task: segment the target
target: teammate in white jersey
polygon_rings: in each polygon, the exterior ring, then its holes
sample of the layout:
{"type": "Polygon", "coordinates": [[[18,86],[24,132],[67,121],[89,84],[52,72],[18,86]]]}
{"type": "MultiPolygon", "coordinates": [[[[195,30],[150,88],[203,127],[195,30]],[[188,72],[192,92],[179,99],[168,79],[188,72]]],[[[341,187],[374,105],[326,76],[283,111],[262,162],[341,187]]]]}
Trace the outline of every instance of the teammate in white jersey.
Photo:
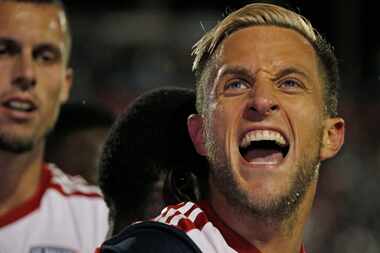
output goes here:
{"type": "Polygon", "coordinates": [[[96,247],[104,240],[108,227],[107,217],[108,211],[97,187],[88,185],[84,183],[82,177],[70,178],[60,170],[50,163],[42,166],[41,182],[38,189],[31,198],[15,208],[0,217],[0,252],[55,252],[59,253],[86,252],[93,252],[96,247]]]}
{"type": "Polygon", "coordinates": [[[337,115],[337,83],[339,79],[337,61],[330,45],[325,41],[305,18],[294,12],[276,5],[255,3],[237,10],[226,17],[198,41],[193,52],[195,57],[193,68],[196,78],[198,114],[190,115],[188,122],[188,129],[197,152],[208,159],[210,167],[208,184],[209,193],[204,202],[186,205],[164,211],[159,223],[142,223],[132,226],[114,240],[104,244],[104,252],[234,252],[297,253],[303,250],[303,233],[312,205],[317,185],[320,163],[336,155],[344,142],[345,121],[337,115]],[[153,240],[159,234],[161,239],[153,240]]]}
{"type": "Polygon", "coordinates": [[[72,71],[68,66],[71,38],[65,13],[61,2],[52,0],[0,0],[0,175],[0,241],[0,252],[48,252],[87,252],[97,245],[106,233],[106,219],[107,209],[98,196],[82,184],[72,182],[63,176],[48,176],[58,173],[45,167],[43,160],[45,137],[55,123],[60,107],[68,98],[72,80],[72,71]]]}

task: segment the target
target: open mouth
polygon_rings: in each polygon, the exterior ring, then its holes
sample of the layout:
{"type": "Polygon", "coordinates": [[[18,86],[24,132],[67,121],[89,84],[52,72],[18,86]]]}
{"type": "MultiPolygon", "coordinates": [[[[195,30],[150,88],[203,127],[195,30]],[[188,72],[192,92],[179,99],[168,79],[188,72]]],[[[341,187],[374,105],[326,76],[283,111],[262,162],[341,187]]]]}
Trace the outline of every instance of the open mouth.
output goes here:
{"type": "Polygon", "coordinates": [[[255,130],[247,133],[243,138],[239,146],[240,153],[245,160],[251,164],[274,165],[281,163],[285,158],[289,151],[289,144],[282,134],[276,131],[268,130],[255,130]]]}
{"type": "Polygon", "coordinates": [[[20,112],[31,112],[35,110],[36,110],[36,106],[31,102],[27,101],[15,100],[9,100],[1,104],[8,109],[20,112]]]}

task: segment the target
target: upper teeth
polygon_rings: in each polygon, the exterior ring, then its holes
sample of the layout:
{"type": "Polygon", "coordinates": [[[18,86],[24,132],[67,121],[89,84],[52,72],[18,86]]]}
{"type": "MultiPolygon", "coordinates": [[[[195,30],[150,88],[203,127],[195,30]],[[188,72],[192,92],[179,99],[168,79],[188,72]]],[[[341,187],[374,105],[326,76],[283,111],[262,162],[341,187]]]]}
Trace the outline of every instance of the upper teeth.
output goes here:
{"type": "Polygon", "coordinates": [[[249,146],[252,141],[264,141],[262,140],[271,141],[275,141],[278,145],[282,146],[286,145],[286,141],[285,139],[279,132],[270,130],[255,130],[247,133],[242,140],[240,146],[241,148],[245,148],[249,146]]]}
{"type": "Polygon", "coordinates": [[[13,108],[13,109],[24,110],[28,110],[33,106],[30,103],[18,101],[11,101],[10,103],[9,101],[9,106],[13,108]]]}

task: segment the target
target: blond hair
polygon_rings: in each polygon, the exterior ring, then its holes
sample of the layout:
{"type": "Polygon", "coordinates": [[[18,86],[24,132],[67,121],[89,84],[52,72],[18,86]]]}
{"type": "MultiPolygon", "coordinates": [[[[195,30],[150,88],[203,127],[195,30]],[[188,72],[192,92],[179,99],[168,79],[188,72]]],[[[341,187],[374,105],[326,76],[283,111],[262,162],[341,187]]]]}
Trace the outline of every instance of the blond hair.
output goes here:
{"type": "Polygon", "coordinates": [[[193,47],[192,55],[194,56],[193,68],[196,78],[197,100],[197,109],[199,113],[203,113],[207,85],[213,76],[210,70],[212,70],[211,65],[216,50],[222,41],[231,34],[236,31],[247,27],[268,25],[282,27],[291,29],[299,33],[307,39],[315,49],[319,59],[325,84],[325,91],[326,113],[329,115],[337,115],[337,84],[339,79],[337,61],[330,44],[317,32],[306,18],[292,11],[276,5],[261,3],[253,3],[233,12],[226,17],[200,39],[193,47]]]}

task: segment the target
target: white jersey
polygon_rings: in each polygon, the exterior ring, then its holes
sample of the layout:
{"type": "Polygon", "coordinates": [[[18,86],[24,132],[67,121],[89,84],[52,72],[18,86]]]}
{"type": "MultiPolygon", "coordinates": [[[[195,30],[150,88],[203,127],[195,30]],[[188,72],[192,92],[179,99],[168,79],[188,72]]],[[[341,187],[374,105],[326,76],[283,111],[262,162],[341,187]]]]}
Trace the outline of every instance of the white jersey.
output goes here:
{"type": "Polygon", "coordinates": [[[202,252],[213,253],[238,253],[234,249],[230,247],[220,231],[209,221],[207,216],[204,211],[194,203],[188,202],[174,206],[170,206],[164,209],[159,216],[158,216],[153,220],[174,226],[183,231],[192,239],[202,252]]]}
{"type": "Polygon", "coordinates": [[[97,187],[85,184],[81,178],[75,178],[67,176],[61,171],[52,165],[44,165],[42,171],[42,176],[40,188],[31,199],[0,217],[0,253],[92,253],[96,247],[100,245],[105,239],[108,228],[108,210],[103,200],[97,187]]]}

